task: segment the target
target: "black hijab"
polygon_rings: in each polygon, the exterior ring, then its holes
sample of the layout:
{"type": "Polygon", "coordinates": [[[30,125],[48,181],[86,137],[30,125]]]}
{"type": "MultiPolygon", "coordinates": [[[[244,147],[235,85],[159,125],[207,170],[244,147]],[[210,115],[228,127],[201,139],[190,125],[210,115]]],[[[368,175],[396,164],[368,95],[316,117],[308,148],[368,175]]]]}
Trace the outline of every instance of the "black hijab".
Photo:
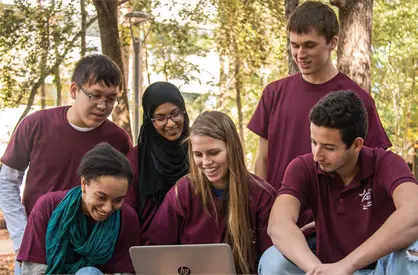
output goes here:
{"type": "Polygon", "coordinates": [[[141,125],[138,143],[139,187],[139,208],[142,207],[145,197],[151,197],[155,202],[160,203],[163,199],[168,191],[176,182],[180,178],[187,174],[189,169],[187,153],[187,144],[182,143],[184,139],[188,137],[189,131],[189,118],[187,112],[185,113],[183,130],[179,139],[174,141],[168,140],[159,134],[155,129],[151,119],[157,107],[162,104],[168,102],[175,104],[182,110],[186,111],[184,100],[178,88],[173,84],[166,82],[156,82],[147,87],[142,97],[143,115],[143,124],[141,125]]]}

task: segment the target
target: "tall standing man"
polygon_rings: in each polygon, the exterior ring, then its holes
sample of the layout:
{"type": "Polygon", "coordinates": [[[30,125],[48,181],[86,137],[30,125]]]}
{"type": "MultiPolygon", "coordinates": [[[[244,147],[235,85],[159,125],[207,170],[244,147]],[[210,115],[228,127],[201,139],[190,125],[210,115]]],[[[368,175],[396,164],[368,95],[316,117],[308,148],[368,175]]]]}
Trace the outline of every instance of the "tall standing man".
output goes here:
{"type": "MultiPolygon", "coordinates": [[[[368,112],[369,120],[369,134],[364,143],[371,147],[389,148],[391,144],[382,126],[372,97],[351,79],[336,69],[331,60],[331,53],[337,47],[339,28],[337,17],[331,7],[320,2],[307,1],[295,9],[288,22],[287,29],[289,35],[292,55],[298,67],[300,72],[268,84],[264,90],[259,103],[248,126],[249,129],[259,136],[259,142],[255,165],[255,174],[266,180],[278,190],[281,186],[285,169],[292,159],[300,155],[310,152],[310,140],[308,115],[310,110],[318,100],[329,92],[343,89],[354,91],[364,102],[368,112]]],[[[306,210],[304,215],[300,216],[299,226],[303,226],[312,221],[310,211],[306,210]]],[[[312,233],[313,223],[302,229],[312,233]]]]}
{"type": "MultiPolygon", "coordinates": [[[[19,250],[26,225],[27,218],[39,197],[48,192],[66,190],[74,187],[79,184],[76,171],[81,159],[85,153],[101,142],[106,142],[125,155],[133,145],[126,131],[107,119],[117,102],[122,76],[120,69],[114,62],[104,55],[90,55],[79,60],[72,75],[70,90],[71,96],[74,100],[74,105],[38,111],[24,118],[15,131],[1,160],[3,164],[0,173],[0,207],[3,212],[10,235],[13,241],[15,251],[19,250]],[[25,170],[29,166],[26,179],[22,203],[20,197],[20,188],[25,170]]],[[[14,273],[19,273],[17,264],[14,273]]]]}

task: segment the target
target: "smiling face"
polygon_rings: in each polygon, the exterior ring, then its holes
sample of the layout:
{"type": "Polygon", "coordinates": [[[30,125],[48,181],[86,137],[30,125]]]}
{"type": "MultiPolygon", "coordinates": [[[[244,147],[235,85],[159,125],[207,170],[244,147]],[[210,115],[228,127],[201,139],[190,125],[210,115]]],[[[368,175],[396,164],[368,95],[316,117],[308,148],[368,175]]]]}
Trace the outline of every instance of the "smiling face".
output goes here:
{"type": "Polygon", "coordinates": [[[228,161],[228,157],[226,143],[221,140],[212,138],[208,136],[194,135],[190,137],[191,144],[191,148],[193,155],[194,163],[199,169],[207,178],[212,184],[215,188],[220,189],[224,189],[227,187],[228,161]]]}
{"type": "Polygon", "coordinates": [[[362,147],[363,141],[361,138],[357,138],[352,145],[348,149],[341,138],[341,134],[339,129],[315,126],[312,122],[310,128],[311,130],[311,147],[315,162],[317,162],[322,170],[329,173],[335,172],[341,175],[351,174],[349,173],[353,171],[347,171],[347,169],[353,169],[358,158],[358,154],[362,147]]]}
{"type": "Polygon", "coordinates": [[[89,215],[96,221],[104,221],[113,212],[121,208],[123,204],[125,195],[126,195],[128,188],[128,181],[126,178],[122,178],[111,176],[102,176],[96,179],[93,179],[88,182],[83,178],[81,184],[83,193],[82,204],[83,212],[88,215],[89,215]]]}
{"type": "Polygon", "coordinates": [[[87,83],[81,86],[86,93],[91,95],[92,101],[95,98],[101,98],[97,104],[90,102],[89,96],[84,93],[77,85],[76,83],[71,83],[71,97],[75,100],[73,106],[71,107],[67,116],[70,123],[83,128],[94,128],[100,126],[111,113],[115,104],[111,102],[115,102],[119,89],[118,87],[112,86],[108,87],[99,83],[90,85],[87,83]],[[107,101],[109,103],[105,103],[103,100],[107,101]]]}
{"type": "Polygon", "coordinates": [[[298,34],[294,32],[290,32],[289,35],[292,56],[298,67],[302,75],[321,78],[321,74],[325,73],[333,67],[331,59],[331,52],[335,49],[338,40],[337,37],[332,38],[328,44],[325,37],[321,35],[319,35],[315,29],[312,28],[308,34],[298,34]]]}
{"type": "Polygon", "coordinates": [[[177,105],[169,102],[165,102],[167,103],[160,104],[156,109],[153,114],[152,119],[156,121],[153,122],[154,127],[159,134],[168,140],[173,141],[178,140],[181,136],[183,131],[184,125],[184,111],[180,109],[177,105]],[[166,124],[162,125],[158,125],[158,121],[165,117],[166,119],[166,124]],[[167,119],[167,118],[168,116],[172,117],[167,119]]]}

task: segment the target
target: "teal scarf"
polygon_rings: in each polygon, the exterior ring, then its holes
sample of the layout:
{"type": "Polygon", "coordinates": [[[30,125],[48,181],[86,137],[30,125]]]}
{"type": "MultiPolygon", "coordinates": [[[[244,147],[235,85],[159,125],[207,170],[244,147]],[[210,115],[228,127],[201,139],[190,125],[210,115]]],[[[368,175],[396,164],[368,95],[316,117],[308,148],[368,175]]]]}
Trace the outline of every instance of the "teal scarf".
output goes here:
{"type": "Polygon", "coordinates": [[[69,191],[53,212],[48,223],[46,235],[46,249],[47,267],[46,274],[67,273],[72,274],[76,273],[78,269],[88,266],[92,266],[105,264],[112,258],[120,227],[120,210],[115,211],[104,222],[96,222],[89,236],[88,231],[87,218],[81,209],[82,192],[80,185],[69,191]],[[77,261],[74,261],[74,252],[82,257],[77,261]]]}

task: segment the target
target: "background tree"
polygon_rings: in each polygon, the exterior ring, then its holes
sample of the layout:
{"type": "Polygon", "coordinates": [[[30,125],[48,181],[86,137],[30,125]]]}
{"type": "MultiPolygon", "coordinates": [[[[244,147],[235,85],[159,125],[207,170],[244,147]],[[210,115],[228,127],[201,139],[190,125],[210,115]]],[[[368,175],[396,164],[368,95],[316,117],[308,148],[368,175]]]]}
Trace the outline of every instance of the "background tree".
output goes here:
{"type": "Polygon", "coordinates": [[[418,38],[417,21],[418,5],[417,1],[411,1],[401,0],[395,1],[375,0],[374,8],[372,49],[373,49],[371,74],[372,72],[372,91],[383,124],[394,146],[392,149],[405,157],[408,146],[412,142],[418,140],[418,89],[417,85],[418,77],[418,38]]]}
{"type": "MultiPolygon", "coordinates": [[[[99,25],[102,50],[102,53],[108,56],[118,65],[121,70],[123,75],[125,74],[122,58],[121,46],[119,34],[119,24],[118,7],[120,3],[117,1],[111,1],[93,0],[97,13],[99,25]]],[[[127,93],[127,89],[125,81],[125,77],[122,77],[122,85],[121,94],[118,105],[114,109],[112,113],[113,121],[119,126],[126,130],[132,139],[132,133],[129,112],[129,103],[127,93]]]]}
{"type": "Polygon", "coordinates": [[[367,91],[370,92],[371,88],[370,70],[371,66],[371,42],[372,26],[373,0],[331,0],[330,3],[338,8],[340,25],[339,41],[337,51],[338,65],[338,69],[347,75],[367,91]]]}
{"type": "Polygon", "coordinates": [[[267,82],[287,73],[287,55],[286,51],[285,28],[284,4],[277,5],[277,1],[249,1],[243,2],[238,0],[234,1],[219,0],[212,3],[217,9],[215,36],[216,49],[218,54],[222,57],[220,85],[222,90],[220,105],[217,109],[228,112],[235,121],[245,148],[249,162],[253,159],[257,144],[256,139],[257,137],[247,130],[246,125],[258,103],[262,91],[267,82]]]}
{"type": "MultiPolygon", "coordinates": [[[[288,62],[288,73],[291,74],[298,72],[299,70],[297,66],[297,65],[293,59],[291,52],[290,43],[290,42],[288,35],[286,40],[287,42],[288,62]]],[[[285,0],[285,12],[286,20],[287,22],[290,16],[296,8],[298,6],[299,2],[298,0],[285,0]]]]}
{"type": "MultiPolygon", "coordinates": [[[[0,88],[0,100],[3,106],[15,107],[20,104],[26,104],[26,107],[19,120],[23,119],[30,110],[36,95],[45,78],[53,73],[60,66],[67,56],[77,47],[76,43],[80,37],[80,33],[74,21],[77,15],[77,10],[72,2],[64,3],[60,1],[49,1],[42,5],[42,9],[38,8],[37,4],[27,0],[16,0],[12,7],[2,6],[0,18],[0,88]],[[49,45],[44,45],[44,39],[49,40],[49,45]],[[55,46],[58,54],[53,54],[55,46]],[[44,66],[40,66],[41,59],[44,66]],[[59,19],[54,17],[59,14],[59,19]]],[[[94,17],[87,23],[88,27],[95,21],[94,17]]]]}

